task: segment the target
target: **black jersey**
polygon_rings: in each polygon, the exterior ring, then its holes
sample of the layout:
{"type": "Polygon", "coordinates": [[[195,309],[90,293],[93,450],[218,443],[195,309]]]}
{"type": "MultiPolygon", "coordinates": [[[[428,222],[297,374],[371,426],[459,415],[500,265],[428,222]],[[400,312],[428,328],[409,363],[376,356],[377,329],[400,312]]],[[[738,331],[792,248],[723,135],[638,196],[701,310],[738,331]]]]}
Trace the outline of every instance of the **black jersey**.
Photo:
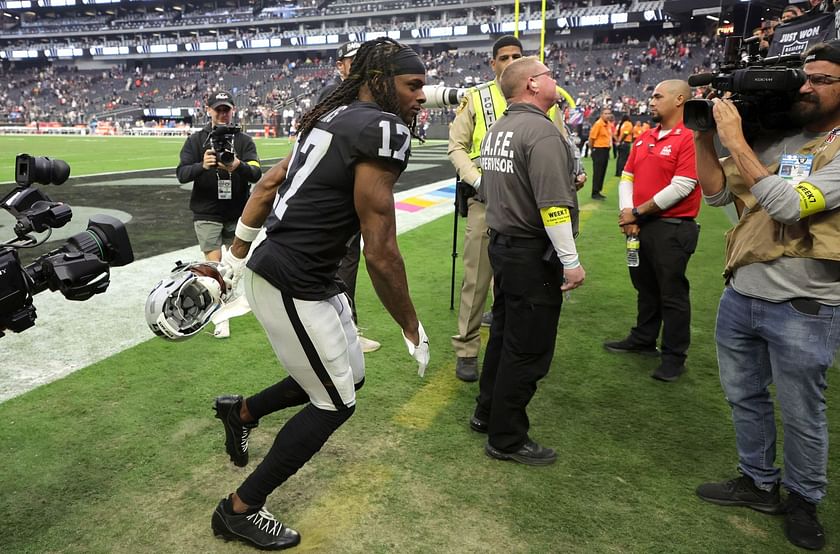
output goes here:
{"type": "Polygon", "coordinates": [[[359,222],[354,203],[354,173],[356,162],[377,159],[395,163],[401,173],[405,169],[410,154],[411,132],[402,120],[393,114],[384,112],[375,103],[355,102],[324,115],[306,135],[299,137],[294,149],[285,181],[281,185],[266,223],[267,239],[255,249],[248,266],[282,291],[302,300],[323,300],[340,292],[334,279],[339,263],[345,254],[348,241],[359,231],[359,222]]]}

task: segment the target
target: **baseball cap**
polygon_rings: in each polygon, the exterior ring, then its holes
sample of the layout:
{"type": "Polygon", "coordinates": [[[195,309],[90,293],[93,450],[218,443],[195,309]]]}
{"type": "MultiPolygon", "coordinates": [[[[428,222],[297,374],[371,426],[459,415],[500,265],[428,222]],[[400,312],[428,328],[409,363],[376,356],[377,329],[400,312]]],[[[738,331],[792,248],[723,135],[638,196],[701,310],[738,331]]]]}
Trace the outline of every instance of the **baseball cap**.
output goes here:
{"type": "Polygon", "coordinates": [[[355,56],[357,52],[361,45],[359,42],[349,42],[344,44],[338,49],[336,59],[339,60],[345,58],[350,58],[355,56]]]}
{"type": "Polygon", "coordinates": [[[210,95],[207,102],[208,106],[214,109],[220,106],[224,105],[228,106],[232,108],[235,107],[233,96],[230,92],[226,91],[220,91],[210,95]]]}
{"type": "Polygon", "coordinates": [[[813,61],[828,61],[836,64],[840,64],[840,40],[834,39],[825,42],[816,44],[812,46],[801,55],[805,64],[813,61]]]}

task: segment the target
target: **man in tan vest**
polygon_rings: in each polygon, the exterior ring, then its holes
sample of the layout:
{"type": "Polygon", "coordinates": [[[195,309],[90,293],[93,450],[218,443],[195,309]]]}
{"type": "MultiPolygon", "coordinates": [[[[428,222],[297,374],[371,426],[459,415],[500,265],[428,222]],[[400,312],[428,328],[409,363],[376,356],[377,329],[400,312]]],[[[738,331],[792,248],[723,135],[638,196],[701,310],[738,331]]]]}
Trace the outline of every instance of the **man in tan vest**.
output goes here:
{"type": "Polygon", "coordinates": [[[716,338],[721,384],[732,411],[741,476],[725,482],[700,484],[696,493],[705,501],[728,506],[745,506],[768,514],[785,513],[784,532],[791,544],[816,551],[825,547],[825,534],[815,511],[826,491],[828,444],[825,391],[827,374],[840,344],[840,176],[840,47],[840,40],[815,45],[803,54],[805,79],[789,112],[799,129],[765,134],[751,146],[745,140],[738,111],[732,101],[715,99],[713,112],[719,139],[731,155],[719,163],[713,142],[714,132],[695,133],[697,175],[707,202],[714,207],[735,202],[740,219],[726,238],[726,284],[717,315],[716,338]],[[773,402],[768,386],[774,382],[784,430],[784,474],[775,466],[776,432],[773,402]],[[789,494],[783,503],[780,494],[780,481],[789,494]]]}

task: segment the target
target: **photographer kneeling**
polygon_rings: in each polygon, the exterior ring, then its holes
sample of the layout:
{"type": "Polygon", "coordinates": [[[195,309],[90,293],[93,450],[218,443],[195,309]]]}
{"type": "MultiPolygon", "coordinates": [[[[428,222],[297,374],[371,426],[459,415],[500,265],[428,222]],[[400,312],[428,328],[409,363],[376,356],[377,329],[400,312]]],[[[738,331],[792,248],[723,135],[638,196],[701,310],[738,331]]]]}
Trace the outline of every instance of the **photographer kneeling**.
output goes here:
{"type": "Polygon", "coordinates": [[[727,280],[717,314],[716,339],[721,384],[732,411],[741,476],[725,482],[700,484],[696,493],[705,501],[728,506],[745,506],[770,514],[785,513],[784,532],[792,544],[809,549],[821,549],[825,544],[824,531],[817,518],[816,507],[826,493],[828,441],[825,394],[826,374],[840,345],[840,328],[835,324],[840,313],[840,143],[840,40],[815,45],[803,54],[806,79],[788,113],[798,129],[760,137],[751,148],[744,137],[740,115],[732,101],[715,99],[713,113],[719,139],[731,154],[719,162],[713,142],[714,132],[695,132],[697,175],[708,204],[719,207],[734,202],[741,218],[727,236],[725,276],[727,280]],[[781,481],[788,493],[785,503],[780,498],[780,469],[774,466],[776,439],[774,409],[768,386],[774,382],[784,428],[784,476],[781,481]]]}
{"type": "MultiPolygon", "coordinates": [[[[208,261],[220,262],[223,240],[232,241],[237,223],[250,194],[250,184],[258,181],[262,174],[259,158],[252,138],[231,125],[235,111],[233,96],[226,90],[209,95],[207,103],[207,112],[212,121],[200,131],[192,134],[186,141],[180,152],[180,162],[176,171],[180,183],[193,182],[190,205],[199,246],[208,261]]],[[[229,334],[228,320],[217,324],[214,335],[219,338],[227,338],[229,334]]]]}

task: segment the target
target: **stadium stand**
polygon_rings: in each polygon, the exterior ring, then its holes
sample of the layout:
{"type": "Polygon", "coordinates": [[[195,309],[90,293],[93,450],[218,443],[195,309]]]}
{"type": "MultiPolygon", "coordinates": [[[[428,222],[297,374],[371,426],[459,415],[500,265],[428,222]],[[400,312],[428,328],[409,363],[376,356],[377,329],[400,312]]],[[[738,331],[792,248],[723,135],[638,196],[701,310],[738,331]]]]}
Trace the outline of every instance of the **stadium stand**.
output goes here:
{"type": "MultiPolygon", "coordinates": [[[[42,132],[61,126],[100,133],[156,128],[178,128],[203,121],[203,96],[222,87],[234,92],[243,124],[255,126],[278,124],[283,132],[310,106],[324,82],[333,77],[333,49],[346,38],[363,38],[373,32],[392,32],[425,54],[429,83],[464,88],[493,78],[488,63],[486,33],[502,34],[512,29],[513,11],[484,0],[341,0],[334,2],[267,2],[230,9],[218,9],[211,3],[191,4],[179,10],[164,2],[157,6],[125,5],[78,10],[40,9],[14,15],[15,23],[0,30],[0,125],[42,132]],[[458,28],[467,33],[444,41],[434,33],[458,28]],[[333,37],[330,46],[317,40],[333,37]],[[219,48],[205,51],[207,43],[219,48]]],[[[584,1],[557,1],[546,14],[555,26],[546,47],[546,61],[560,83],[575,97],[586,114],[603,105],[643,116],[651,84],[714,66],[720,49],[708,38],[696,33],[677,33],[664,29],[663,0],[589,4],[584,1]],[[624,37],[608,31],[615,25],[599,26],[601,21],[620,21],[643,12],[656,13],[654,23],[624,37]],[[574,28],[559,28],[561,22],[574,28]]],[[[528,26],[523,39],[539,37],[539,2],[523,2],[520,21],[528,26]]],[[[452,116],[452,110],[433,110],[432,123],[446,124],[452,116]]]]}

